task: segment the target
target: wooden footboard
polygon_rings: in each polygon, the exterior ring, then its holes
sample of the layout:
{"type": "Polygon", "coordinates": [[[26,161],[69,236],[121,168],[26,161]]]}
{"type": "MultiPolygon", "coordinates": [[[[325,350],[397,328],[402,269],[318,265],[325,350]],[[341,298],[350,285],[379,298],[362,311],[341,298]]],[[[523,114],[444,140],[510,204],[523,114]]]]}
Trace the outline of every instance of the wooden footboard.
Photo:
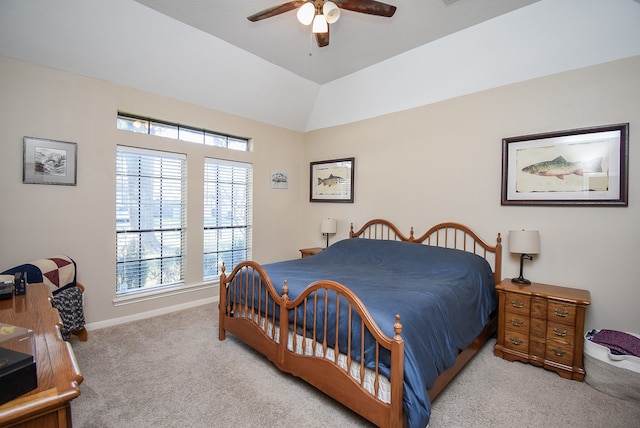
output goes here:
{"type": "Polygon", "coordinates": [[[333,281],[318,281],[307,287],[305,292],[290,302],[286,282],[281,297],[262,268],[254,262],[242,262],[227,277],[223,266],[220,285],[220,298],[219,339],[224,340],[227,330],[267,357],[281,370],[301,378],[380,427],[400,427],[403,423],[404,344],[401,334],[400,315],[395,316],[394,337],[390,338],[378,327],[359,298],[343,285],[333,281]],[[383,355],[391,360],[391,374],[387,377],[378,371],[383,355]],[[343,324],[350,326],[347,332],[339,332],[324,320],[331,319],[337,325],[343,324]],[[328,313],[329,306],[336,307],[335,313],[328,313]],[[365,346],[365,336],[374,341],[365,346]],[[241,300],[238,304],[231,302],[241,300]]]}
{"type": "Polygon", "coordinates": [[[219,340],[224,340],[228,331],[264,355],[281,369],[282,363],[281,348],[276,340],[276,314],[280,314],[283,300],[271,283],[266,273],[260,265],[251,261],[246,261],[237,265],[228,277],[225,272],[226,268],[223,264],[220,282],[219,321],[219,340]],[[238,302],[233,297],[252,295],[255,298],[238,302]]]}

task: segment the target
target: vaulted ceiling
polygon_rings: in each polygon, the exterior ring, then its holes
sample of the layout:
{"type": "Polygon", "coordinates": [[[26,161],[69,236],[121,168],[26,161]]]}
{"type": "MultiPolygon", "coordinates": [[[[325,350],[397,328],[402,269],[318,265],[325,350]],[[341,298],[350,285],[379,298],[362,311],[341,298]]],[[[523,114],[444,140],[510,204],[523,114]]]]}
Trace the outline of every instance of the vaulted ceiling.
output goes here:
{"type": "MultiPolygon", "coordinates": [[[[330,42],[328,47],[318,48],[309,29],[298,22],[295,10],[256,22],[249,22],[247,17],[261,10],[289,2],[285,0],[136,0],[136,1],[175,19],[230,43],[300,76],[321,84],[331,81],[448,35],[533,3],[539,0],[390,0],[386,2],[397,7],[395,14],[389,18],[342,10],[339,20],[330,26],[330,42]]],[[[338,6],[344,0],[334,0],[338,6]]]]}
{"type": "Polygon", "coordinates": [[[256,12],[280,4],[279,0],[4,0],[0,2],[0,55],[155,93],[220,111],[298,131],[308,131],[370,118],[520,81],[640,54],[640,0],[387,0],[399,8],[392,18],[383,18],[344,10],[339,21],[331,26],[329,47],[316,48],[308,28],[297,23],[294,10],[256,23],[245,18],[256,12]]]}

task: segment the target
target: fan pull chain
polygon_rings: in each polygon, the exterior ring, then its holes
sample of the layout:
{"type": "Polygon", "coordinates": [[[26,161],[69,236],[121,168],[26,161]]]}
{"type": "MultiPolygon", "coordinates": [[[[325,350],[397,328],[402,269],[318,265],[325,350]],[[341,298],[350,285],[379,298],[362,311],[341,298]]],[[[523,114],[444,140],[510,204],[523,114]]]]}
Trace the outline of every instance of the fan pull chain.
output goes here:
{"type": "Polygon", "coordinates": [[[309,54],[308,54],[311,58],[312,54],[313,38],[313,32],[311,28],[310,27],[309,49],[309,54]]]}

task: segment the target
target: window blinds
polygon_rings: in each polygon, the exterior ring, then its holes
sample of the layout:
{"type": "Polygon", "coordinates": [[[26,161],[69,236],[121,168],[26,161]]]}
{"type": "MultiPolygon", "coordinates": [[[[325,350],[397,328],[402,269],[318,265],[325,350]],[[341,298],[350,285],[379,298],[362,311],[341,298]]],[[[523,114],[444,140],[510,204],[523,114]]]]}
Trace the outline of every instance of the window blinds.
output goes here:
{"type": "Polygon", "coordinates": [[[116,166],[116,286],[118,295],[131,292],[181,283],[184,277],[184,264],[183,259],[186,235],[186,157],[182,154],[171,153],[118,146],[116,166]]]}
{"type": "Polygon", "coordinates": [[[223,262],[228,272],[239,262],[251,258],[252,212],[251,208],[252,182],[252,168],[251,164],[206,158],[204,172],[204,238],[203,279],[210,279],[219,275],[223,262]]]}

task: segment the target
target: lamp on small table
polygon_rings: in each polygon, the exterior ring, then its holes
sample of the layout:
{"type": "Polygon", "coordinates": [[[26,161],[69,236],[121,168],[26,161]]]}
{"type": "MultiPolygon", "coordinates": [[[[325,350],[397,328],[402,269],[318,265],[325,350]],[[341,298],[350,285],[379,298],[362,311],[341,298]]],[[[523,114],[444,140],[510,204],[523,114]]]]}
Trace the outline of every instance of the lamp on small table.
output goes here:
{"type": "Polygon", "coordinates": [[[512,282],[525,285],[531,284],[531,281],[523,277],[523,263],[525,259],[531,260],[533,259],[532,254],[538,254],[540,251],[540,239],[538,231],[527,231],[523,230],[519,231],[509,231],[509,252],[520,254],[520,273],[518,278],[513,278],[512,282]]]}
{"type": "Polygon", "coordinates": [[[321,233],[326,236],[326,245],[328,248],[329,244],[329,234],[335,234],[337,231],[337,223],[336,219],[330,218],[326,218],[322,220],[321,227],[321,233]]]}

